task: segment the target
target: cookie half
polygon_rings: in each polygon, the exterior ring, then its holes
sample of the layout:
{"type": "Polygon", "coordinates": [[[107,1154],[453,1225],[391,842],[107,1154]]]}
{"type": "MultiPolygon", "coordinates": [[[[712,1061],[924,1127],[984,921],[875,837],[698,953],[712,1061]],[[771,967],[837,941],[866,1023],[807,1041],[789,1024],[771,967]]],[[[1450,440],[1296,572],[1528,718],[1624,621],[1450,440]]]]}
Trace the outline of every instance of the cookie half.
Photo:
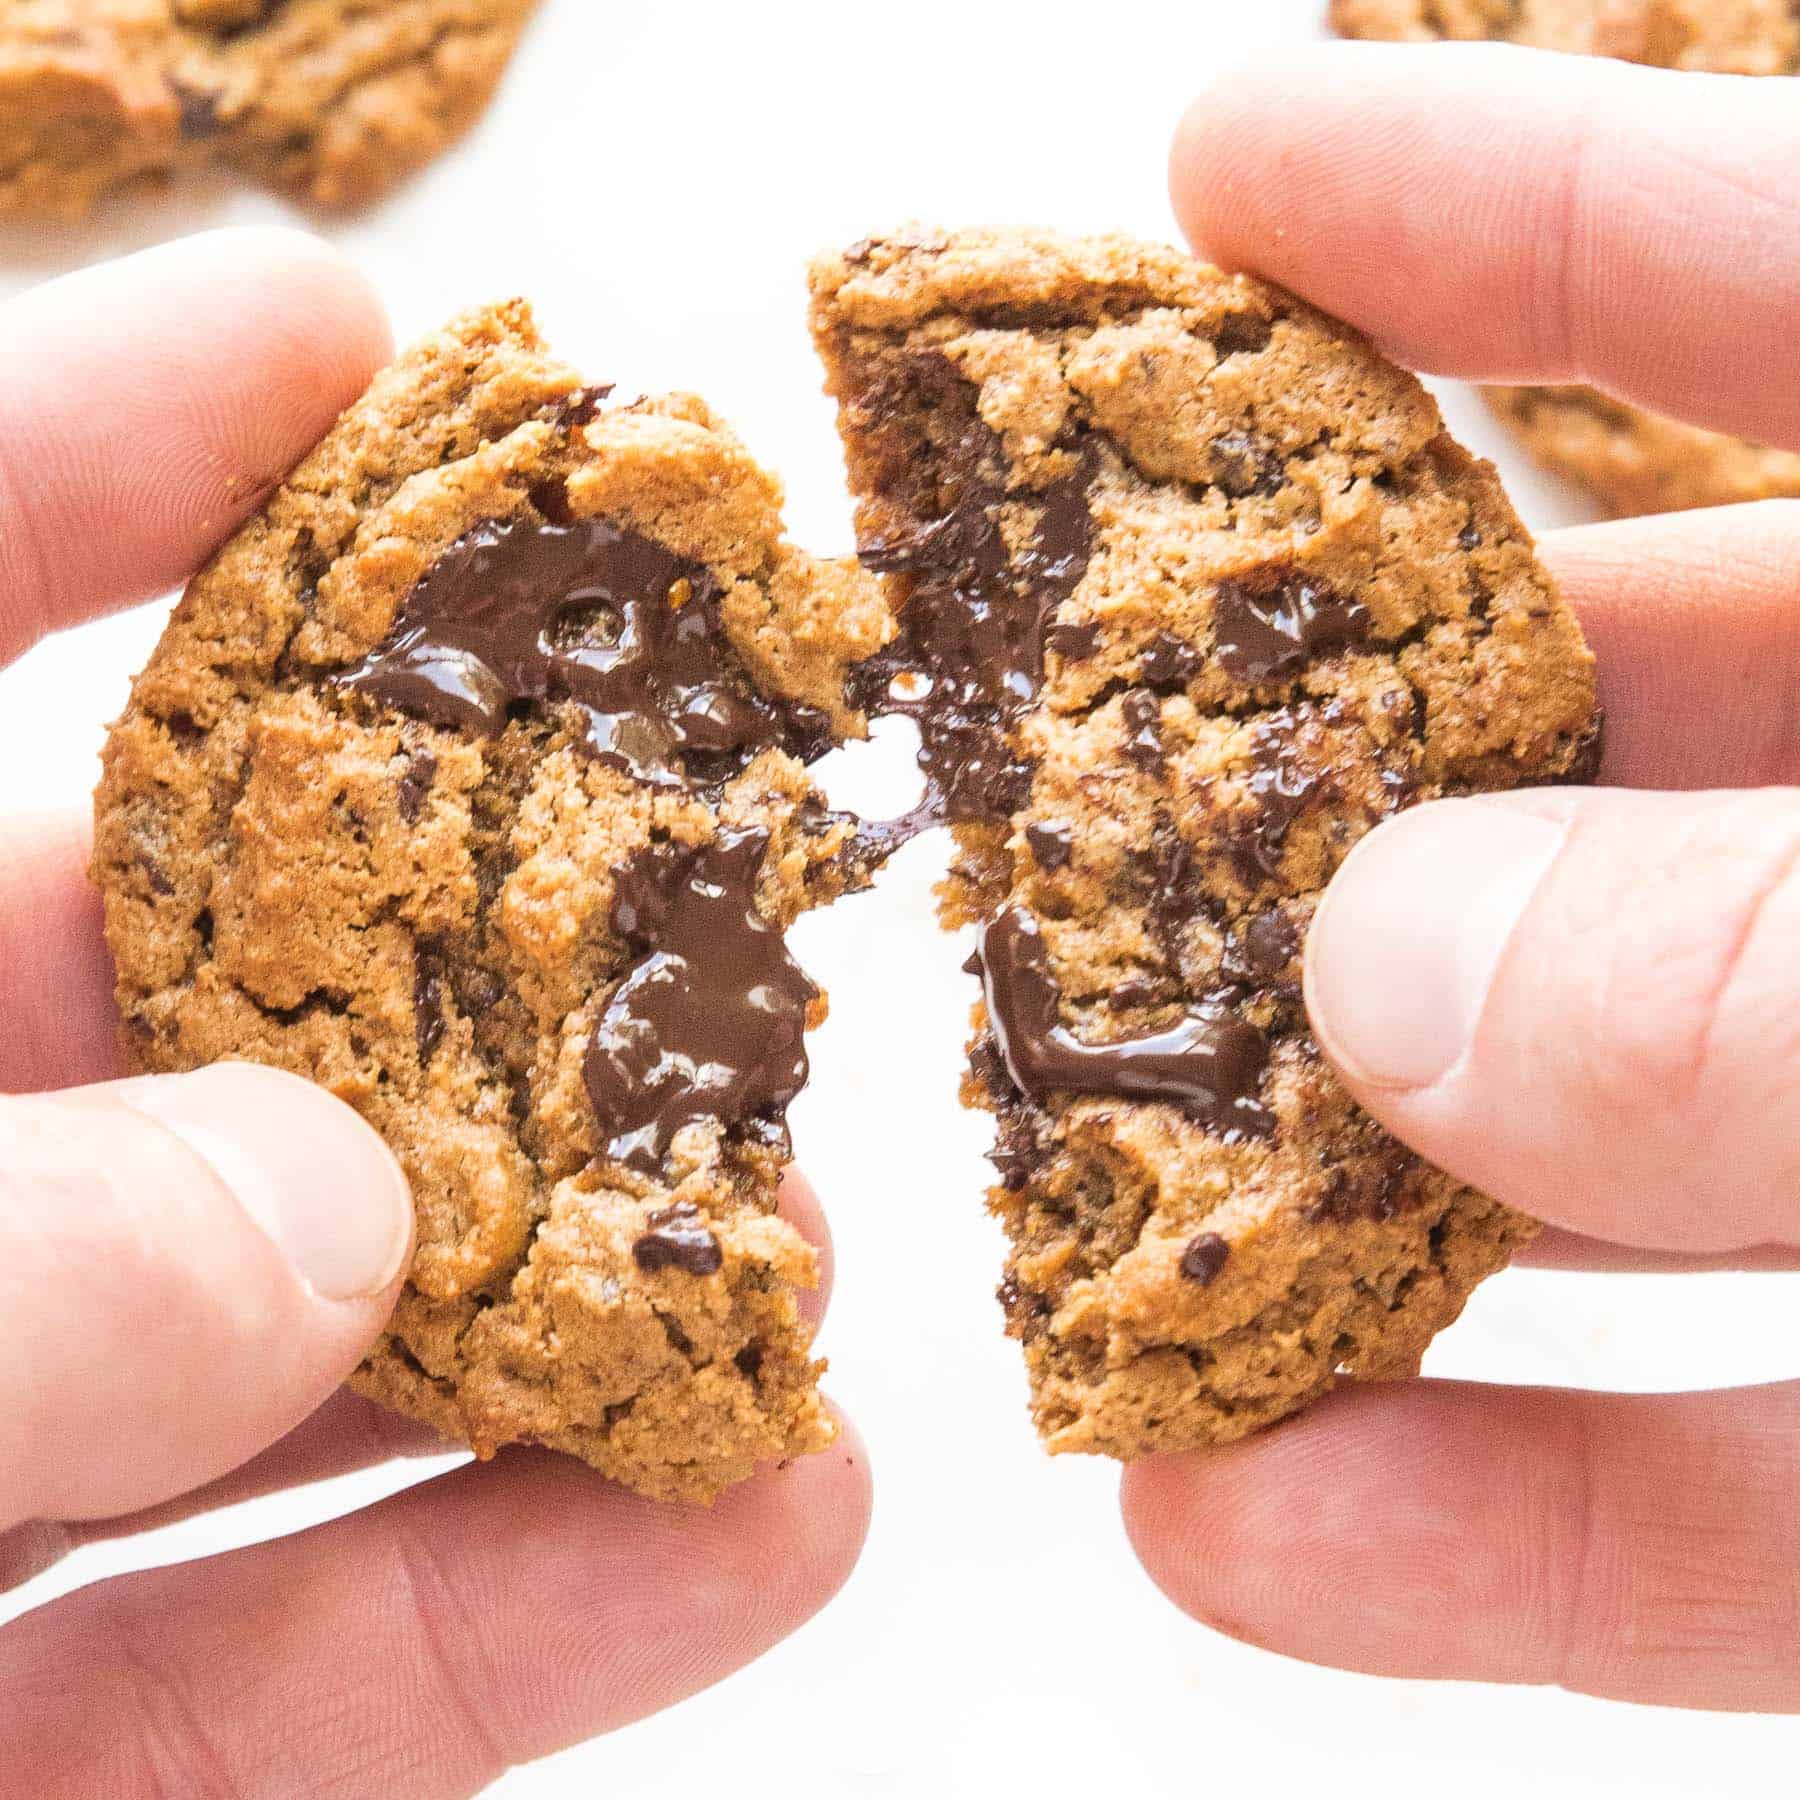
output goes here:
{"type": "Polygon", "coordinates": [[[9,0],[0,7],[0,210],[39,216],[80,216],[116,188],[212,159],[221,161],[311,204],[334,208],[368,201],[431,159],[470,126],[490,97],[537,0],[9,0]]]}
{"type": "MultiPolygon", "coordinates": [[[[1412,41],[1498,39],[1552,50],[1613,57],[1673,69],[1754,75],[1800,75],[1800,12],[1786,0],[1333,0],[1332,21],[1339,34],[1355,38],[1412,41]]],[[[1528,387],[1487,389],[1488,402],[1540,465],[1589,489],[1610,513],[1622,517],[1800,495],[1800,455],[1731,437],[1630,406],[1587,388],[1528,387]]]]}
{"type": "Polygon", "coordinates": [[[867,879],[866,857],[848,822],[827,810],[804,765],[861,726],[845,678],[892,627],[876,583],[853,564],[812,561],[783,539],[779,489],[699,400],[682,396],[615,407],[545,352],[523,304],[472,312],[391,366],[189,588],[108,741],[94,851],[130,1066],[167,1072],[241,1056],[322,1082],[381,1130],[411,1177],[418,1213],[418,1256],[392,1322],[353,1385],[485,1453],[514,1440],[550,1444],[655,1497],[707,1498],[768,1459],[821,1449],[833,1436],[795,1291],[814,1281],[814,1252],[775,1212],[786,1106],[807,1072],[802,1035],[825,1005],[781,942],[796,915],[867,879]]]}
{"type": "Polygon", "coordinates": [[[979,924],[980,1001],[964,1097],[998,1115],[994,1208],[1012,1241],[1001,1293],[1010,1332],[1023,1341],[1038,1426],[1050,1449],[1130,1457],[1238,1437],[1317,1398],[1341,1375],[1400,1376],[1534,1226],[1412,1155],[1350,1101],[1310,1037],[1300,991],[1302,947],[1318,896],[1357,838],[1401,807],[1436,797],[1592,778],[1599,734],[1590,652],[1489,467],[1450,441],[1429,395],[1352,333],[1285,294],[1149,244],[1024,232],[908,230],[823,259],[813,269],[813,327],[840,410],[864,560],[889,580],[900,631],[862,675],[864,702],[918,719],[930,817],[953,825],[957,853],[942,895],[946,922],[979,924]]]}

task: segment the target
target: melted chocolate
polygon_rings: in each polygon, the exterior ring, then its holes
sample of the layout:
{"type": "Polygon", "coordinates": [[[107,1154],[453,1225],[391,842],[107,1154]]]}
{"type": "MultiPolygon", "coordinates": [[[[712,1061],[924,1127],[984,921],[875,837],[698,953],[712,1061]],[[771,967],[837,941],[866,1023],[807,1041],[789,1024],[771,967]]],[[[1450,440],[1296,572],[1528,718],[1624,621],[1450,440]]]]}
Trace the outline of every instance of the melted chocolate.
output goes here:
{"type": "Polygon", "coordinates": [[[699,1277],[715,1273],[723,1264],[722,1249],[696,1206],[684,1202],[659,1210],[645,1220],[649,1229],[633,1244],[633,1256],[640,1268],[651,1273],[674,1267],[699,1277]]]}
{"type": "Polygon", "coordinates": [[[1219,662],[1230,674],[1253,684],[1292,677],[1316,657],[1366,643],[1373,621],[1362,602],[1344,597],[1292,569],[1269,572],[1245,581],[1221,582],[1215,604],[1215,630],[1219,662]]]}
{"type": "Polygon", "coordinates": [[[657,1173],[676,1133],[692,1121],[715,1118],[728,1126],[782,1113],[807,1080],[804,1022],[819,991],[789,955],[780,933],[755,911],[755,886],[768,838],[760,830],[727,831],[697,851],[662,847],[645,853],[619,874],[612,923],[621,937],[644,945],[648,953],[619,986],[594,1030],[584,1064],[585,1084],[602,1131],[606,1154],[640,1172],[657,1173]]]}
{"type": "Polygon", "coordinates": [[[1258,1094],[1269,1048],[1262,1033],[1227,1007],[1205,1002],[1169,1029],[1101,1045],[1084,1044],[1059,1018],[1059,997],[1035,920],[1011,908],[998,915],[984,930],[981,952],[984,985],[993,1032],[1011,1078],[1022,1092],[1038,1103],[1055,1091],[1176,1103],[1201,1125],[1230,1139],[1267,1136],[1274,1121],[1258,1094]]]}
{"type": "MultiPolygon", "coordinates": [[[[1007,496],[995,485],[972,475],[958,504],[904,541],[865,544],[861,560],[872,570],[911,578],[895,641],[857,671],[856,698],[869,712],[910,717],[919,727],[927,792],[922,806],[890,827],[907,837],[940,822],[990,819],[1011,812],[1022,802],[1029,777],[1005,744],[1010,725],[1036,697],[1043,680],[1047,622],[1085,574],[1093,532],[1086,498],[1094,470],[1085,456],[1074,471],[1037,496],[1019,496],[1040,509],[1032,544],[1009,556],[996,515],[1007,496]]],[[[1057,653],[1067,656],[1092,641],[1063,639],[1057,653]]]]}
{"type": "Polygon", "coordinates": [[[774,743],[806,721],[733,680],[734,665],[718,621],[716,590],[706,570],[637,534],[596,518],[566,523],[517,520],[481,523],[448,548],[413,590],[386,644],[336,678],[340,685],[434,722],[490,737],[505,727],[509,708],[522,701],[572,702],[585,712],[589,747],[602,759],[646,781],[667,785],[681,781],[694,754],[737,758],[774,743]]]}
{"type": "Polygon", "coordinates": [[[1252,736],[1255,765],[1246,783],[1257,807],[1252,824],[1234,839],[1232,849],[1240,871],[1252,886],[1262,879],[1279,880],[1287,836],[1292,826],[1316,803],[1326,785],[1336,777],[1333,770],[1319,759],[1322,753],[1314,732],[1310,756],[1296,741],[1303,724],[1299,714],[1283,709],[1255,727],[1252,736]]]}

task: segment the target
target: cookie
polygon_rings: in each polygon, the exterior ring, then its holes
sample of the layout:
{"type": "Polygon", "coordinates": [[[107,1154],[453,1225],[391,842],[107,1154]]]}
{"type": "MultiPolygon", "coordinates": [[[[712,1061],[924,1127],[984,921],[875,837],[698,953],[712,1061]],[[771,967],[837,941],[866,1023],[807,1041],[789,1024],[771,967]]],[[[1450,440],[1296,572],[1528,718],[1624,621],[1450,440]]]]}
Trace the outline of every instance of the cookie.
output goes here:
{"type": "Polygon", "coordinates": [[[438,154],[476,119],[496,85],[536,0],[0,0],[0,212],[79,217],[116,188],[216,159],[312,205],[343,208],[369,200],[438,154]]]}
{"type": "Polygon", "coordinates": [[[1755,75],[1800,73],[1800,16],[1786,0],[1332,0],[1333,28],[1346,37],[1400,41],[1497,40],[1557,51],[1613,57],[1667,68],[1755,75]]]}
{"type": "Polygon", "coordinates": [[[796,1291],[815,1280],[813,1250],[774,1210],[788,1149],[783,1111],[807,1073],[802,1033],[825,1008],[780,935],[799,913],[867,880],[867,856],[849,822],[826,809],[805,764],[862,726],[845,679],[892,629],[877,583],[851,562],[815,562],[783,539],[779,489],[699,400],[683,396],[616,406],[547,354],[522,303],[470,313],[390,367],[187,590],[106,746],[94,848],[129,1066],[163,1072],[245,1057],[311,1077],[355,1107],[393,1146],[414,1186],[419,1249],[396,1313],[352,1385],[486,1454],[511,1441],[551,1445],[652,1496],[707,1499],[766,1459],[820,1450],[833,1436],[796,1291]]]}
{"type": "MultiPolygon", "coordinates": [[[[1800,74],[1800,11],[1785,0],[1333,0],[1332,23],[1346,37],[1421,41],[1495,38],[1553,50],[1614,57],[1674,69],[1755,75],[1800,74]]],[[[1586,488],[1616,517],[1683,510],[1776,497],[1800,497],[1800,455],[1736,439],[1627,405],[1586,388],[1489,388],[1486,398],[1537,462],[1586,488]]]]}
{"type": "Polygon", "coordinates": [[[1553,472],[1587,487],[1612,515],[1622,517],[1742,503],[1765,499],[1800,497],[1800,454],[1775,449],[1646,412],[1584,387],[1559,388],[1529,387],[1486,389],[1488,403],[1538,462],[1553,472]]]}
{"type": "Polygon", "coordinates": [[[840,412],[864,562],[890,582],[899,633],[856,679],[865,704],[916,718],[928,795],[912,825],[947,819],[956,843],[942,914],[980,927],[971,971],[982,978],[964,1097],[998,1115],[991,1204],[1011,1242],[1001,1294],[1009,1331],[1023,1342],[1036,1422],[1049,1448],[1129,1457],[1239,1437],[1312,1401],[1342,1376],[1401,1376],[1534,1226],[1412,1155],[1351,1102],[1308,1035],[1300,954],[1319,894],[1356,839],[1400,807],[1437,797],[1592,778],[1599,743],[1592,658],[1490,468],[1452,442],[1429,395],[1350,332],[1285,294],[1148,244],[1025,232],[912,230],[863,242],[814,266],[812,324],[840,412]]]}

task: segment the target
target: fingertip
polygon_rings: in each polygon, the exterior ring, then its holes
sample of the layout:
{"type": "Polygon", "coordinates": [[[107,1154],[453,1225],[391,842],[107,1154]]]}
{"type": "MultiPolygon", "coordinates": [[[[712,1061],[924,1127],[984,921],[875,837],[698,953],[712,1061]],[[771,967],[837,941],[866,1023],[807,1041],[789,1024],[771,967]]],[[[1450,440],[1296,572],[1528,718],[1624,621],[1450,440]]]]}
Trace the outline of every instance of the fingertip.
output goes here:
{"type": "Polygon", "coordinates": [[[835,1248],[822,1203],[808,1178],[797,1167],[791,1166],[782,1174],[778,1195],[778,1211],[814,1248],[817,1259],[817,1284],[813,1288],[800,1290],[796,1296],[801,1312],[816,1329],[822,1321],[829,1304],[835,1273],[835,1248]]]}

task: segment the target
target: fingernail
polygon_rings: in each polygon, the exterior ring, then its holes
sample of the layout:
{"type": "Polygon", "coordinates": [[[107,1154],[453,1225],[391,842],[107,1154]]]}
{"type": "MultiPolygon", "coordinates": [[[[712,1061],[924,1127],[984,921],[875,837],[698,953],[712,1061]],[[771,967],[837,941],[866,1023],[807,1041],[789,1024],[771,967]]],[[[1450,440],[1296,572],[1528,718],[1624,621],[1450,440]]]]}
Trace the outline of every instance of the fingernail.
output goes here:
{"type": "Polygon", "coordinates": [[[1500,959],[1564,838],[1563,824],[1507,805],[1459,800],[1434,803],[1402,814],[1360,842],[1330,884],[1311,929],[1306,960],[1306,996],[1316,1035],[1331,1058],[1353,1079],[1372,1087],[1413,1090],[1441,1080],[1468,1052],[1500,959]]]}
{"type": "Polygon", "coordinates": [[[308,1285],[324,1298],[343,1301],[374,1296],[397,1277],[411,1244],[412,1206],[407,1180],[386,1144],[355,1112],[322,1089],[290,1074],[252,1064],[222,1063],[191,1074],[152,1077],[116,1084],[117,1098],[166,1127],[206,1161],[308,1285]]]}

